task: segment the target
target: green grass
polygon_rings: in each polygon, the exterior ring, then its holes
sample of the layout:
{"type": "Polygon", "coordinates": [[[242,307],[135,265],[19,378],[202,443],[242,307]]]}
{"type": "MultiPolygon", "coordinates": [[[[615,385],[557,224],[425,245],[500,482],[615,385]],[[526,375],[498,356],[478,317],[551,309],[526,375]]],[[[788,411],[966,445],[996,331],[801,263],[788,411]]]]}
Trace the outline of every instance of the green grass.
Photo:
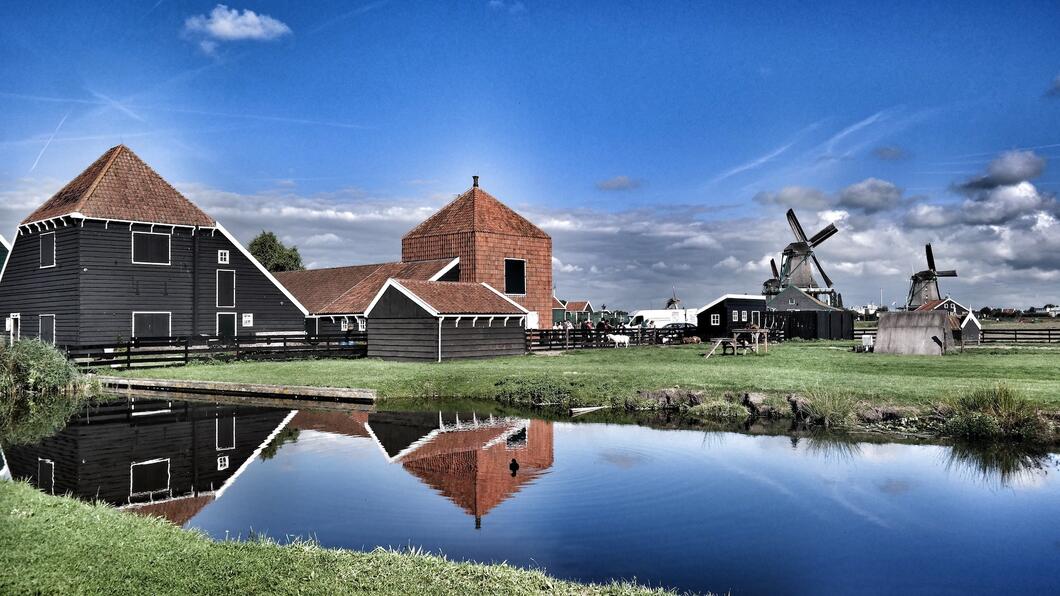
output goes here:
{"type": "Polygon", "coordinates": [[[771,347],[769,354],[702,358],[706,346],[654,347],[573,351],[557,356],[535,355],[484,360],[437,363],[394,363],[371,359],[276,362],[245,362],[131,371],[124,374],[141,378],[184,379],[369,388],[378,390],[383,397],[451,397],[492,400],[519,381],[526,378],[538,386],[548,378],[562,405],[613,404],[640,391],[678,386],[720,393],[727,391],[758,391],[771,394],[804,393],[817,389],[836,391],[868,402],[923,406],[1002,381],[1045,410],[1060,411],[1060,349],[1038,348],[980,349],[943,357],[925,357],[851,353],[846,342],[789,342],[771,347]]]}
{"type": "Polygon", "coordinates": [[[586,585],[556,580],[542,573],[506,566],[451,562],[439,557],[379,550],[368,553],[324,549],[306,542],[283,546],[270,541],[214,542],[197,532],[183,530],[163,520],[139,516],[69,498],[46,496],[24,483],[0,482],[0,594],[305,594],[370,593],[399,594],[660,594],[630,584],[586,585]]]}

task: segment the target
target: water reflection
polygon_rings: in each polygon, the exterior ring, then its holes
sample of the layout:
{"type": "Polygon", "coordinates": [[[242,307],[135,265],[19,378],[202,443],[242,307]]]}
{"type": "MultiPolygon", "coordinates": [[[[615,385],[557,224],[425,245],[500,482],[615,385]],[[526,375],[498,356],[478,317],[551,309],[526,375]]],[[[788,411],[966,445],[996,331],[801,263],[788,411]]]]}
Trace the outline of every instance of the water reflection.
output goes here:
{"type": "Polygon", "coordinates": [[[85,499],[96,499],[168,519],[181,525],[224,491],[235,479],[246,464],[286,426],[291,417],[290,410],[223,404],[129,398],[91,407],[72,419],[63,430],[33,446],[9,446],[6,453],[12,477],[27,481],[46,493],[75,495],[85,499]]]}
{"type": "Polygon", "coordinates": [[[1056,467],[1056,461],[1044,448],[1014,442],[968,443],[960,442],[953,445],[946,453],[946,466],[948,470],[955,471],[971,477],[984,485],[1000,488],[1035,484],[1048,473],[1048,466],[1056,467]]]}

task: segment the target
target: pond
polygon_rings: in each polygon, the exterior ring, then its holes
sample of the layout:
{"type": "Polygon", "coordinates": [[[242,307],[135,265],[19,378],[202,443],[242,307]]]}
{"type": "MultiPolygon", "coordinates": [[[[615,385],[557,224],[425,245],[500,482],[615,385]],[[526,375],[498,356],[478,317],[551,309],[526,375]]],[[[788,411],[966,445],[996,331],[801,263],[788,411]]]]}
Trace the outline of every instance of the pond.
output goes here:
{"type": "Polygon", "coordinates": [[[555,421],[482,409],[387,411],[290,410],[208,402],[129,399],[94,407],[74,418],[64,430],[34,446],[5,448],[10,473],[48,491],[101,499],[139,513],[161,516],[219,539],[309,537],[325,546],[357,549],[418,547],[453,558],[540,568],[558,577],[587,581],[626,579],[683,590],[745,594],[1002,593],[1060,593],[1060,485],[1055,454],[822,437],[707,431],[576,419],[555,421]]]}

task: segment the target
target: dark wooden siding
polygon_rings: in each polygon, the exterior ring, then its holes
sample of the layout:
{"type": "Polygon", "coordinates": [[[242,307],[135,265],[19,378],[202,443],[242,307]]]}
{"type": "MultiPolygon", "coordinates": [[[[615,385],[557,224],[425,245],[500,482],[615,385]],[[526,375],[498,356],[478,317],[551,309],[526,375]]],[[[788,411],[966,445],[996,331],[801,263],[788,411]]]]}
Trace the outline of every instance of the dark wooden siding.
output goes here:
{"type": "Polygon", "coordinates": [[[479,317],[472,327],[473,318],[462,318],[457,325],[456,319],[444,319],[442,326],[442,359],[482,358],[506,355],[520,355],[526,352],[525,326],[519,322],[518,317],[511,317],[505,327],[503,316],[494,318],[491,326],[488,317],[479,317]]]}
{"type": "Polygon", "coordinates": [[[697,315],[697,334],[704,339],[716,338],[731,335],[733,329],[749,327],[753,322],[751,312],[759,312],[757,324],[761,327],[764,321],[765,305],[765,300],[760,300],[737,298],[730,298],[722,301],[708,309],[701,312],[697,315]],[[721,317],[719,325],[712,325],[710,321],[712,314],[717,314],[721,317]],[[732,316],[733,311],[740,312],[740,322],[733,322],[732,316]],[[743,310],[748,312],[748,320],[743,322],[742,315],[743,310]]]}
{"type": "Polygon", "coordinates": [[[0,319],[4,319],[12,313],[19,313],[21,317],[20,337],[25,338],[37,338],[39,334],[39,314],[55,314],[56,340],[59,344],[78,343],[78,283],[80,228],[74,223],[54,229],[56,248],[56,267],[40,269],[39,248],[39,232],[35,231],[17,235],[0,284],[0,319]]]}
{"type": "Polygon", "coordinates": [[[438,339],[437,319],[432,316],[398,290],[389,287],[367,319],[368,349],[368,356],[390,360],[409,360],[432,361],[437,359],[438,339]]]}
{"type": "Polygon", "coordinates": [[[199,261],[198,284],[199,306],[197,334],[215,335],[216,312],[237,312],[237,334],[242,337],[256,333],[303,332],[305,328],[304,316],[273,282],[266,276],[231,242],[220,232],[204,231],[199,234],[199,261]],[[236,295],[235,308],[216,308],[217,273],[219,269],[236,271],[236,295]],[[229,250],[230,264],[218,264],[218,250],[229,250]],[[255,325],[251,328],[243,327],[242,316],[246,313],[253,313],[255,325]]]}

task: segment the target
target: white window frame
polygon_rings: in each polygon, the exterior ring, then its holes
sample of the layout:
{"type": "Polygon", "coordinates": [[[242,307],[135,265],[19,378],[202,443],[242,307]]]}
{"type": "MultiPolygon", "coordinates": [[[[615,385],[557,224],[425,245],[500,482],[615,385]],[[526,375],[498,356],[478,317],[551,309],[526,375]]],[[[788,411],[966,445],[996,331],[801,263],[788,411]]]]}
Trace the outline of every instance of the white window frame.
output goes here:
{"type": "Polygon", "coordinates": [[[344,317],[340,321],[340,331],[345,332],[349,331],[349,323],[348,319],[344,317]]]}
{"type": "Polygon", "coordinates": [[[230,463],[229,456],[225,455],[222,456],[218,456],[217,461],[217,471],[223,471],[228,469],[230,463]]]}
{"type": "Polygon", "coordinates": [[[10,313],[9,320],[12,320],[12,330],[9,332],[10,344],[13,345],[15,341],[20,340],[21,332],[21,318],[20,313],[10,313]],[[16,319],[19,323],[15,324],[16,319]]]}
{"type": "Polygon", "coordinates": [[[130,249],[131,255],[131,262],[134,264],[143,265],[166,266],[170,266],[172,262],[172,233],[133,231],[131,238],[131,245],[130,249]],[[135,260],[135,236],[138,234],[162,236],[167,237],[167,263],[140,262],[135,260]]]}
{"type": "Polygon", "coordinates": [[[236,442],[235,438],[236,434],[236,417],[231,414],[232,422],[232,428],[231,447],[225,447],[223,448],[219,446],[219,427],[220,417],[215,417],[215,451],[230,451],[235,449],[236,442]]]}
{"type": "Polygon", "coordinates": [[[37,488],[40,489],[40,468],[42,463],[47,463],[50,467],[50,485],[51,489],[50,494],[54,494],[55,488],[54,482],[55,470],[55,465],[53,460],[45,458],[38,457],[37,484],[37,488]]]}
{"type": "Polygon", "coordinates": [[[230,265],[230,250],[218,250],[217,255],[217,263],[223,265],[230,265]]]}
{"type": "Polygon", "coordinates": [[[38,339],[42,340],[43,319],[47,318],[51,318],[52,334],[52,340],[51,345],[56,345],[56,318],[55,314],[40,314],[38,317],[38,339]]]}
{"type": "Polygon", "coordinates": [[[136,338],[135,321],[136,314],[169,314],[168,337],[172,337],[172,311],[133,311],[131,318],[131,338],[136,338]]]}
{"type": "Polygon", "coordinates": [[[134,497],[138,496],[151,495],[162,492],[169,492],[171,489],[171,476],[172,468],[170,458],[157,458],[155,459],[131,463],[129,474],[130,481],[129,488],[129,496],[134,497]],[[165,489],[160,489],[153,491],[148,491],[136,493],[133,492],[133,469],[137,466],[160,463],[164,461],[167,463],[167,485],[165,489]]]}
{"type": "Polygon", "coordinates": [[[721,324],[721,317],[719,313],[715,313],[711,314],[711,325],[714,326],[720,326],[721,324]]]}
{"type": "Polygon", "coordinates": [[[239,317],[238,313],[234,312],[217,312],[215,316],[215,336],[220,337],[219,324],[220,316],[225,315],[232,315],[235,319],[236,325],[234,325],[235,333],[234,337],[238,337],[239,321],[239,317]]]}
{"type": "Polygon", "coordinates": [[[57,266],[57,241],[55,232],[46,232],[39,235],[38,260],[39,269],[53,268],[57,266]],[[47,266],[41,265],[41,258],[42,241],[44,236],[52,236],[52,264],[47,266]]]}
{"type": "Polygon", "coordinates": [[[236,279],[236,271],[231,269],[218,269],[215,273],[215,308],[236,308],[236,288],[237,284],[236,279]],[[220,291],[220,285],[219,278],[221,272],[228,272],[232,273],[232,304],[228,305],[223,305],[219,303],[220,291]]]}
{"type": "Polygon", "coordinates": [[[748,322],[748,311],[744,309],[741,313],[741,322],[748,322]]]}
{"type": "Polygon", "coordinates": [[[797,303],[796,299],[794,298],[789,298],[788,303],[789,306],[795,306],[797,303]]]}
{"type": "Polygon", "coordinates": [[[735,322],[739,322],[739,311],[737,310],[733,310],[732,313],[732,321],[735,322]]]}
{"type": "Polygon", "coordinates": [[[761,312],[756,310],[751,311],[751,321],[752,325],[761,326],[761,312]]]}
{"type": "Polygon", "coordinates": [[[363,332],[365,331],[366,327],[366,320],[363,318],[358,318],[357,321],[358,327],[358,331],[363,332]]]}
{"type": "Polygon", "coordinates": [[[505,295],[512,296],[521,296],[525,297],[528,289],[528,274],[527,259],[524,259],[512,257],[504,257],[505,264],[504,271],[505,271],[504,284],[504,289],[507,290],[507,272],[506,261],[523,261],[523,281],[524,293],[509,293],[505,291],[505,295]]]}
{"type": "Polygon", "coordinates": [[[254,327],[254,313],[242,313],[240,317],[240,326],[246,328],[250,328],[254,327]]]}

